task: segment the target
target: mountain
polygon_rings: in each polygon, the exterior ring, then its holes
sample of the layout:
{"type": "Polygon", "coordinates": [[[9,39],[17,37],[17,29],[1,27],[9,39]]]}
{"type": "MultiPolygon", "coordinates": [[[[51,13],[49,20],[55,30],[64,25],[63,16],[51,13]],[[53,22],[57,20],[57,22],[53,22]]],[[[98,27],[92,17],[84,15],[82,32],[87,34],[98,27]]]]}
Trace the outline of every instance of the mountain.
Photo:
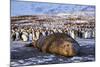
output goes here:
{"type": "MultiPolygon", "coordinates": [[[[83,5],[69,4],[63,4],[51,3],[37,2],[33,2],[21,1],[11,0],[11,16],[26,15],[31,15],[36,14],[34,15],[38,14],[42,14],[55,15],[61,13],[71,13],[69,14],[76,12],[82,12],[80,11],[84,12],[82,11],[87,12],[94,12],[95,14],[95,6],[91,5],[83,5]]],[[[92,14],[89,13],[89,15],[92,15],[92,14]]],[[[93,15],[94,16],[94,13],[93,15]]]]}

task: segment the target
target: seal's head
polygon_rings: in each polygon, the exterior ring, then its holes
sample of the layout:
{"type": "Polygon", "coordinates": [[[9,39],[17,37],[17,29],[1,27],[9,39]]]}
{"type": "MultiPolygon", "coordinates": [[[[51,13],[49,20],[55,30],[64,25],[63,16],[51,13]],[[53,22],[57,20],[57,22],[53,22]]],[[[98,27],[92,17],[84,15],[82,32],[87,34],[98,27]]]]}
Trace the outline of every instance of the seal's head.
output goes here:
{"type": "Polygon", "coordinates": [[[62,40],[58,40],[53,42],[52,43],[52,44],[49,48],[49,52],[59,54],[65,56],[72,56],[76,54],[73,47],[71,42],[66,41],[62,40]]]}

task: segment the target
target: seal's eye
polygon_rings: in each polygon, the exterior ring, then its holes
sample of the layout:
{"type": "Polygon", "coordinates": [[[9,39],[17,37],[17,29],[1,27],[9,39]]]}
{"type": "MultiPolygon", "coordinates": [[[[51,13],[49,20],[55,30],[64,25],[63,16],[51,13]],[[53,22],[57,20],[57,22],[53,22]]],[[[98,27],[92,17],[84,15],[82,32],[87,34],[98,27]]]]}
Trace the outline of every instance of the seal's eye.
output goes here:
{"type": "Polygon", "coordinates": [[[69,44],[66,45],[69,47],[69,44]]]}

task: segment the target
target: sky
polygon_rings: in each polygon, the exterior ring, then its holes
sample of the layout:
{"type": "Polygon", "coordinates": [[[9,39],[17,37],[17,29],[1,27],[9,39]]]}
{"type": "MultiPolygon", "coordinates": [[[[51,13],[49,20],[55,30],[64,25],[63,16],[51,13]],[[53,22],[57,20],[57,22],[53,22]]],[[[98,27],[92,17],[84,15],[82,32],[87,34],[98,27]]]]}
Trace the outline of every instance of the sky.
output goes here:
{"type": "Polygon", "coordinates": [[[91,5],[83,5],[69,4],[62,4],[52,3],[38,2],[33,2],[21,1],[11,0],[11,16],[15,16],[26,15],[33,15],[42,14],[46,14],[50,15],[62,13],[71,13],[79,11],[93,11],[94,13],[95,9],[95,6],[91,5]]]}

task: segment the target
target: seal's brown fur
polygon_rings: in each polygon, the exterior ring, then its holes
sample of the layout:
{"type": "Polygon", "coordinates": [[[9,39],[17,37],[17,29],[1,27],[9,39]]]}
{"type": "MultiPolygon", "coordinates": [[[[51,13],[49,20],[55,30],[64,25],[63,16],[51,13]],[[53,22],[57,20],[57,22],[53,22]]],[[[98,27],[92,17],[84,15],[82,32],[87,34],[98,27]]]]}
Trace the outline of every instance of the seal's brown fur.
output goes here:
{"type": "Polygon", "coordinates": [[[41,38],[37,40],[36,45],[37,49],[38,48],[43,52],[47,52],[55,54],[57,54],[65,56],[73,56],[77,54],[79,52],[77,51],[79,48],[79,46],[77,42],[72,38],[66,34],[62,33],[54,33],[56,34],[47,35],[49,36],[41,37],[41,38]],[[76,51],[76,49],[77,49],[77,50],[76,51]]]}

